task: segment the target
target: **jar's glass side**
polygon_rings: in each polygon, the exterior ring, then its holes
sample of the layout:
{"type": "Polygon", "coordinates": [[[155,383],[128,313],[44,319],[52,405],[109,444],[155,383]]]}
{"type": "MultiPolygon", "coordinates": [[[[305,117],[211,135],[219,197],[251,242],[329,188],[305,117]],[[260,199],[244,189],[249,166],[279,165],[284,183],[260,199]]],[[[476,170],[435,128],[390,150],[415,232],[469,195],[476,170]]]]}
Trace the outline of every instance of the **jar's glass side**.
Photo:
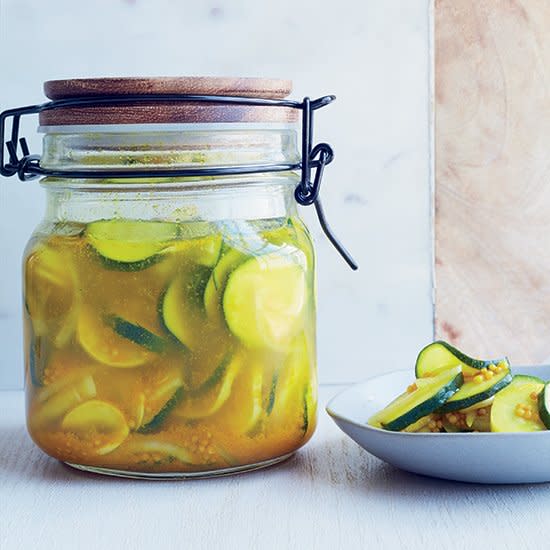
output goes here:
{"type": "Polygon", "coordinates": [[[309,234],[295,212],[291,182],[284,185],[279,182],[238,197],[242,216],[223,209],[223,194],[239,193],[221,187],[198,195],[180,190],[160,191],[180,214],[172,216],[147,195],[142,197],[148,216],[134,215],[141,191],[121,193],[118,215],[114,215],[111,193],[54,189],[48,190],[48,215],[27,247],[24,264],[26,376],[29,432],[37,444],[50,455],[70,463],[119,471],[150,473],[193,473],[253,465],[292,453],[310,438],[316,423],[316,390],[314,256],[309,234]],[[262,217],[244,215],[257,210],[242,203],[267,200],[262,217]],[[220,192],[219,209],[212,209],[220,192]],[[202,216],[206,208],[211,214],[209,220],[202,216]],[[85,216],[87,202],[92,216],[85,216]]]}
{"type": "MultiPolygon", "coordinates": [[[[298,178],[294,173],[168,179],[80,180],[47,178],[42,181],[47,193],[46,217],[34,233],[24,257],[24,295],[27,420],[30,435],[45,452],[72,465],[129,475],[185,475],[232,471],[270,463],[295,451],[311,437],[316,423],[315,266],[311,240],[296,211],[293,193],[298,178]]],[[[284,125],[223,125],[69,127],[45,128],[43,164],[52,169],[107,168],[141,169],[242,164],[295,163],[298,159],[295,127],[284,125]]]]}

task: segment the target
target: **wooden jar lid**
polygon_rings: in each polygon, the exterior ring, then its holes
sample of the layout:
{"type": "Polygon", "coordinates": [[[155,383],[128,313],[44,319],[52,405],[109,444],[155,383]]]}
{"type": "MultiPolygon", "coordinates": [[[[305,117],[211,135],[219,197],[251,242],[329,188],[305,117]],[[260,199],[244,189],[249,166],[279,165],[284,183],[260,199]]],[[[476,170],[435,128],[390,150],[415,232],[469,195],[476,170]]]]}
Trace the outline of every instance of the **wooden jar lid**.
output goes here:
{"type": "MultiPolygon", "coordinates": [[[[88,107],[67,107],[44,111],[39,116],[40,124],[44,126],[59,125],[82,125],[172,123],[220,123],[275,122],[290,123],[298,120],[298,110],[286,107],[234,105],[192,102],[187,103],[164,101],[158,102],[88,107]]],[[[47,97],[54,100],[78,97],[95,97],[106,95],[186,94],[255,97],[271,99],[283,99],[291,93],[292,85],[290,80],[257,78],[201,77],[133,77],[131,78],[99,78],[56,80],[44,82],[44,90],[47,97]]]]}

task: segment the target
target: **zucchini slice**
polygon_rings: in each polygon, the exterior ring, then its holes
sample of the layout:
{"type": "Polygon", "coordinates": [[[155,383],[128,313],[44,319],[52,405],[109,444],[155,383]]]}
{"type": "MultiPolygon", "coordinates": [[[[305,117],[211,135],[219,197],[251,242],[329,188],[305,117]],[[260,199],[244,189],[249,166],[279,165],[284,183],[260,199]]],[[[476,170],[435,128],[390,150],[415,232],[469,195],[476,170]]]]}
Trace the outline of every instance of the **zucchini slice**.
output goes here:
{"type": "Polygon", "coordinates": [[[78,445],[82,445],[88,451],[98,455],[108,454],[121,445],[128,435],[129,431],[125,418],[119,409],[111,404],[100,400],[91,400],[77,406],[68,413],[64,418],[61,426],[64,431],[74,433],[77,437],[78,445]]]}
{"type": "Polygon", "coordinates": [[[305,273],[303,267],[291,258],[277,254],[268,254],[247,260],[230,274],[223,297],[223,308],[227,324],[233,334],[249,348],[259,348],[266,347],[277,350],[284,350],[303,327],[307,291],[305,273]]]}
{"type": "Polygon", "coordinates": [[[540,418],[543,423],[547,429],[550,429],[550,382],[545,384],[543,389],[538,396],[538,409],[540,418]]]}
{"type": "Polygon", "coordinates": [[[465,408],[460,411],[464,413],[476,410],[476,411],[481,408],[489,408],[491,407],[494,400],[494,395],[486,400],[480,401],[470,406],[465,408]]]}
{"type": "Polygon", "coordinates": [[[66,413],[79,404],[95,397],[97,392],[96,386],[91,375],[87,375],[79,379],[61,380],[49,386],[45,386],[38,395],[37,400],[40,404],[37,409],[31,416],[31,421],[39,426],[58,422],[66,413]]]}
{"type": "Polygon", "coordinates": [[[150,349],[152,342],[157,344],[160,338],[144,328],[119,318],[122,322],[113,326],[112,320],[107,322],[89,307],[82,307],[80,313],[77,325],[77,335],[82,348],[93,358],[102,363],[113,367],[126,368],[136,367],[146,363],[155,355],[150,349]],[[122,334],[116,331],[117,326],[121,329],[122,334]],[[134,329],[130,330],[132,325],[134,329]]]}
{"type": "Polygon", "coordinates": [[[161,322],[176,339],[188,349],[194,350],[205,337],[203,331],[205,323],[205,314],[202,299],[204,288],[207,283],[210,271],[202,266],[196,266],[177,276],[170,284],[161,298],[161,322]]]}
{"type": "Polygon", "coordinates": [[[221,254],[215,266],[210,275],[204,290],[204,308],[208,318],[218,324],[222,324],[224,321],[222,305],[222,298],[229,276],[248,256],[244,253],[236,249],[223,247],[221,254]]]}
{"type": "Polygon", "coordinates": [[[428,425],[432,419],[432,415],[430,414],[420,418],[420,419],[415,422],[411,424],[402,430],[404,432],[416,433],[425,431],[430,432],[429,426],[428,425]]]}
{"type": "Polygon", "coordinates": [[[286,426],[290,429],[300,429],[305,435],[315,419],[317,403],[314,346],[308,339],[304,332],[296,337],[288,352],[283,364],[276,368],[268,384],[269,388],[265,393],[264,406],[268,419],[273,418],[273,422],[282,426],[286,426]]]}
{"type": "Polygon", "coordinates": [[[243,352],[237,352],[233,360],[240,363],[239,369],[232,384],[229,396],[216,416],[216,422],[235,437],[242,435],[250,435],[258,427],[258,423],[261,419],[264,410],[263,405],[263,395],[264,365],[258,361],[243,352]]]}
{"type": "Polygon", "coordinates": [[[545,382],[536,377],[521,375],[515,375],[509,385],[495,395],[491,411],[491,432],[529,432],[545,430],[546,428],[539,416],[538,409],[538,396],[545,386],[545,382]]]}
{"type": "Polygon", "coordinates": [[[224,359],[211,378],[207,380],[199,389],[194,392],[190,393],[187,397],[174,413],[175,415],[189,420],[206,418],[216,413],[226,402],[230,396],[235,378],[242,368],[242,359],[238,354],[224,359]]]}
{"type": "Polygon", "coordinates": [[[166,248],[166,252],[174,253],[178,255],[178,260],[187,262],[191,264],[199,265],[212,268],[216,263],[220,256],[222,245],[222,237],[218,234],[192,239],[184,239],[178,241],[166,248]]]}
{"type": "Polygon", "coordinates": [[[195,463],[192,455],[186,448],[168,442],[152,439],[151,436],[140,436],[134,435],[132,439],[121,448],[121,452],[124,448],[124,454],[132,454],[141,457],[144,462],[151,462],[158,465],[164,461],[169,463],[175,461],[188,465],[195,463]]]}
{"type": "Polygon", "coordinates": [[[474,359],[468,356],[444,341],[435,341],[422,349],[417,358],[415,368],[415,374],[416,378],[421,378],[434,375],[437,371],[459,365],[462,367],[464,376],[475,376],[482,368],[488,368],[492,364],[497,364],[503,360],[507,362],[507,359],[501,359],[489,361],[474,359]]]}
{"type": "MultiPolygon", "coordinates": [[[[154,432],[160,429],[168,416],[181,400],[184,392],[183,387],[179,387],[151,420],[141,426],[137,431],[140,433],[149,433],[154,432]]],[[[143,414],[142,420],[143,422],[144,415],[143,414]]]]}
{"type": "Polygon", "coordinates": [[[144,380],[146,387],[144,391],[145,396],[144,401],[144,412],[141,426],[138,431],[146,433],[159,429],[165,421],[169,415],[185,396],[183,376],[180,369],[175,366],[168,366],[161,363],[157,365],[151,365],[147,370],[144,380]]]}
{"type": "Polygon", "coordinates": [[[376,427],[381,427],[393,431],[400,431],[440,408],[458,390],[464,381],[461,366],[455,366],[433,377],[417,379],[410,387],[387,406],[369,419],[368,423],[376,427]]]}
{"type": "Polygon", "coordinates": [[[498,364],[502,372],[494,372],[488,369],[482,369],[476,376],[465,378],[464,382],[460,389],[440,408],[440,412],[448,412],[466,409],[489,399],[512,382],[512,375],[509,369],[509,364],[502,361],[498,364]]]}
{"type": "Polygon", "coordinates": [[[50,337],[55,347],[61,348],[68,343],[74,333],[78,312],[78,304],[77,279],[75,270],[69,254],[50,246],[40,246],[30,254],[25,263],[25,305],[30,317],[35,337],[50,337]]]}
{"type": "Polygon", "coordinates": [[[117,334],[153,352],[158,353],[162,352],[166,348],[166,343],[162,338],[145,328],[137,324],[132,323],[116,315],[110,315],[105,317],[106,324],[110,326],[117,334]]]}
{"type": "Polygon", "coordinates": [[[87,239],[103,260],[104,265],[110,269],[126,271],[135,271],[144,269],[152,265],[159,259],[157,255],[172,241],[178,238],[179,232],[179,226],[174,223],[151,221],[143,221],[116,219],[96,221],[88,225],[86,229],[87,239]]]}

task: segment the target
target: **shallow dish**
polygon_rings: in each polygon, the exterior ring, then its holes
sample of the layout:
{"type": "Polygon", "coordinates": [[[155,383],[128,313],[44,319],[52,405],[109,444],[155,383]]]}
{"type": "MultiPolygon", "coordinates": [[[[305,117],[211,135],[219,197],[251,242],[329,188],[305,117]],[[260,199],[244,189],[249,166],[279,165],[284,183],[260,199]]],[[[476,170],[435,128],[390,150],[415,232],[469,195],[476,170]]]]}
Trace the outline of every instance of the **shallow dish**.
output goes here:
{"type": "MultiPolygon", "coordinates": [[[[371,415],[385,406],[411,383],[414,373],[409,369],[378,376],[344,390],[333,398],[326,407],[328,413],[342,430],[367,451],[386,462],[401,469],[423,475],[458,481],[480,483],[537,483],[550,481],[550,431],[527,433],[411,433],[391,432],[369,426],[365,423],[371,415]]],[[[550,366],[514,367],[513,374],[528,374],[550,381],[550,366]]]]}

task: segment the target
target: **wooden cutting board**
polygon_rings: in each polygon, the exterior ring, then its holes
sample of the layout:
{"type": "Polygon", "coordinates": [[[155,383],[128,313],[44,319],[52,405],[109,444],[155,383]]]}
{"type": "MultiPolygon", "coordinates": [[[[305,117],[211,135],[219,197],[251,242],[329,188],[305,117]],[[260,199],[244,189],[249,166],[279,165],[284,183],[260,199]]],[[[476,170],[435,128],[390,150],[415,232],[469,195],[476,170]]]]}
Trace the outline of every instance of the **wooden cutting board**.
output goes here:
{"type": "Polygon", "coordinates": [[[434,16],[435,29],[435,328],[437,337],[449,340],[470,354],[485,357],[507,354],[514,364],[550,362],[550,31],[550,1],[539,0],[436,0],[434,16]]]}

